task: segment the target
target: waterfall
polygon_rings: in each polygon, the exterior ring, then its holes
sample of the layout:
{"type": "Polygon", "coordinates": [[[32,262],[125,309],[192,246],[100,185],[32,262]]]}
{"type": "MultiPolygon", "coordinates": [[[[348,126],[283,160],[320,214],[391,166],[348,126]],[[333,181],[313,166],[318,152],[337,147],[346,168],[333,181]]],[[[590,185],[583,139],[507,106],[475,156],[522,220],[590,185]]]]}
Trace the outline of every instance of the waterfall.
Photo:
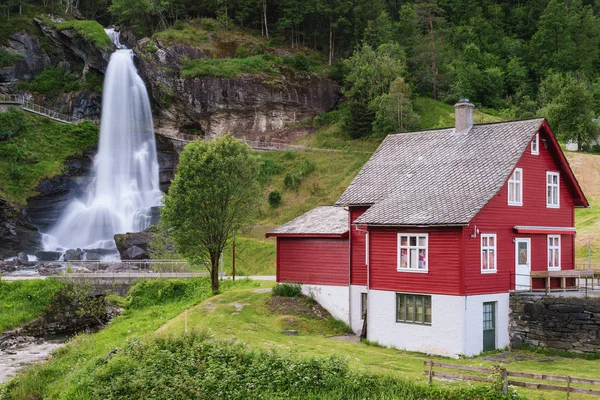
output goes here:
{"type": "MultiPolygon", "coordinates": [[[[160,204],[162,195],[159,186],[159,170],[150,104],[146,88],[135,67],[131,50],[121,49],[112,53],[104,79],[99,147],[94,160],[92,180],[83,198],[74,199],[65,209],[56,226],[43,236],[44,250],[61,250],[73,248],[92,249],[97,248],[116,249],[113,237],[116,233],[137,232],[147,228],[150,221],[150,208],[160,204]]],[[[118,31],[106,30],[116,46],[120,47],[118,31]]]]}
{"type": "Polygon", "coordinates": [[[126,46],[122,45],[120,42],[120,31],[115,31],[115,29],[113,28],[106,28],[105,31],[117,49],[126,49],[126,46]]]}

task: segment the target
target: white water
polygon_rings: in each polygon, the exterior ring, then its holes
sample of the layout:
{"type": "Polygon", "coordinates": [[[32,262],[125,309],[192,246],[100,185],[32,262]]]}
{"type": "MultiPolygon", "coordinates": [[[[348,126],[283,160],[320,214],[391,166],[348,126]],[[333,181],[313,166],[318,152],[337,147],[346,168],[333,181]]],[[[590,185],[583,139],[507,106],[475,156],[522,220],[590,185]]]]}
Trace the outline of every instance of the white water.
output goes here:
{"type": "Polygon", "coordinates": [[[114,28],[106,28],[105,31],[111,40],[117,48],[118,49],[126,49],[126,46],[125,46],[120,43],[120,33],[119,31],[115,31],[114,28]]]}
{"type": "MultiPolygon", "coordinates": [[[[159,173],[151,110],[146,88],[135,67],[132,50],[117,50],[112,54],[106,73],[104,82],[99,147],[94,163],[94,172],[91,184],[83,198],[75,199],[66,207],[56,226],[43,236],[44,250],[61,250],[73,248],[91,249],[98,248],[115,248],[113,236],[117,233],[136,232],[146,229],[150,221],[150,208],[160,204],[159,173]]],[[[120,47],[118,32],[113,32],[111,39],[115,40],[115,45],[120,47]]]]}

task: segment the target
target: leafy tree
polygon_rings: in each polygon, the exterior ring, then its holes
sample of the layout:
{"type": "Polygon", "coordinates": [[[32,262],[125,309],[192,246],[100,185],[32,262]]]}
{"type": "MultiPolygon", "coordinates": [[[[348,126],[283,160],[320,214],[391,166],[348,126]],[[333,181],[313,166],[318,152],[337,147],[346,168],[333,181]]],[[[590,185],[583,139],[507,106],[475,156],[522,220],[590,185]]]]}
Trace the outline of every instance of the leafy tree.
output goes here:
{"type": "Polygon", "coordinates": [[[580,146],[587,144],[592,140],[597,138],[600,133],[598,124],[592,121],[594,104],[593,93],[588,88],[587,82],[583,78],[578,78],[569,73],[565,74],[556,73],[551,75],[543,81],[540,90],[540,98],[547,103],[540,109],[540,114],[546,116],[554,132],[564,141],[577,141],[580,146]]]}
{"type": "Polygon", "coordinates": [[[392,132],[403,132],[419,128],[419,116],[414,112],[411,100],[412,93],[410,88],[403,78],[397,78],[391,85],[389,93],[383,95],[374,100],[372,107],[376,110],[375,120],[373,124],[373,129],[375,133],[386,134],[392,132]]]}
{"type": "Polygon", "coordinates": [[[261,198],[261,191],[258,182],[258,162],[251,154],[248,146],[230,136],[230,134],[211,142],[194,141],[186,146],[180,156],[180,160],[175,177],[168,193],[165,197],[165,204],[160,221],[168,228],[177,251],[192,263],[197,264],[209,261],[207,268],[211,277],[213,293],[219,291],[218,269],[220,257],[233,232],[243,227],[256,210],[261,198]]]}

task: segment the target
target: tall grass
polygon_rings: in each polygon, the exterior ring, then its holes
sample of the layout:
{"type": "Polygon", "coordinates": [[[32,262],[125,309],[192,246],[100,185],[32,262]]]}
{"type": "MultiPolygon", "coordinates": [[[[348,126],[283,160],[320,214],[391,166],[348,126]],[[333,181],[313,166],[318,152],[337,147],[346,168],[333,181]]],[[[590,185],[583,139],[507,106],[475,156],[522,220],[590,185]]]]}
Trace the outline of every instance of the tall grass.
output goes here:
{"type": "Polygon", "coordinates": [[[42,315],[45,309],[52,301],[58,292],[64,287],[64,283],[56,279],[51,278],[44,280],[33,280],[9,282],[4,281],[0,281],[0,334],[5,331],[15,328],[42,315]]]}

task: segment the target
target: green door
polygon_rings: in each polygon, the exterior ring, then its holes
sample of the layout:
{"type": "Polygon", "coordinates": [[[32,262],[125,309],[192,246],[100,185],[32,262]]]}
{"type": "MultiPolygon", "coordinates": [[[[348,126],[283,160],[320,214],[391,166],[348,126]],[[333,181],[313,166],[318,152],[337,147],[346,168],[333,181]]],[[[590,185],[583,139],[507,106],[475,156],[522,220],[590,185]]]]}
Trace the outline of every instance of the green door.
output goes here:
{"type": "Polygon", "coordinates": [[[487,302],[483,304],[483,351],[494,350],[496,347],[496,339],[495,324],[496,320],[495,315],[495,302],[487,302]]]}

